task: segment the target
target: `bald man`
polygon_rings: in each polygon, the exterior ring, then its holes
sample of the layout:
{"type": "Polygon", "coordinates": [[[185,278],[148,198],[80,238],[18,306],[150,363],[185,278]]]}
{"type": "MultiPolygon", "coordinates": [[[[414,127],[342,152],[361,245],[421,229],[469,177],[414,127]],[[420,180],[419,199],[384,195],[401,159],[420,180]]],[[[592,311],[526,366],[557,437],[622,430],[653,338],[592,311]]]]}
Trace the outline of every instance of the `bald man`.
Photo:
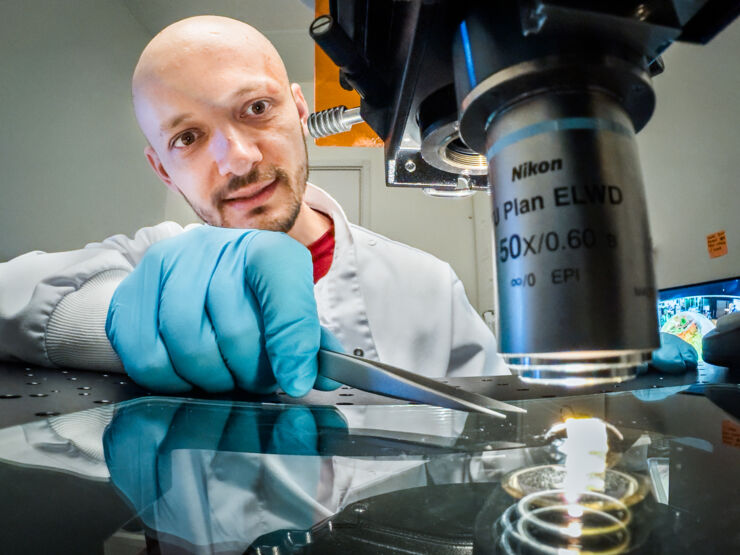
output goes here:
{"type": "Polygon", "coordinates": [[[270,42],[255,29],[241,22],[221,17],[201,16],[177,22],[159,33],[143,51],[133,75],[133,100],[138,122],[149,143],[145,153],[152,168],[169,188],[181,194],[204,221],[214,226],[262,229],[285,232],[307,246],[330,228],[330,220],[302,202],[308,171],[306,145],[308,107],[298,84],[290,84],[281,58],[270,42]]]}
{"type": "Polygon", "coordinates": [[[309,110],[298,84],[291,84],[277,51],[261,33],[242,22],[216,16],[200,16],[176,22],[159,33],[145,48],[134,71],[132,87],[136,117],[148,143],[144,155],[164,185],[182,195],[206,225],[183,227],[170,222],[139,230],[133,239],[118,235],[76,251],[52,254],[30,253],[0,265],[0,358],[54,366],[126,371],[137,383],[157,391],[180,392],[196,387],[210,392],[239,388],[262,393],[279,386],[291,395],[303,395],[313,387],[332,387],[317,374],[316,353],[321,346],[379,360],[432,377],[508,373],[495,352],[495,339],[466,298],[462,284],[447,263],[349,223],[339,205],[327,194],[307,182],[306,124],[309,110]]]}

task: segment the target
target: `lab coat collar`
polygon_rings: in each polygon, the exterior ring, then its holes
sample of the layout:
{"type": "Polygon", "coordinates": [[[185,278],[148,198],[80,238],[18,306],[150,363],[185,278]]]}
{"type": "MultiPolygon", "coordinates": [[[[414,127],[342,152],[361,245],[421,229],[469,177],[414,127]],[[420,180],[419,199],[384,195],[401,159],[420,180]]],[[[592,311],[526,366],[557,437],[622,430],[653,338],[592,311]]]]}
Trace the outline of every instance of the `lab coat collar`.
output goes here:
{"type": "Polygon", "coordinates": [[[329,272],[341,266],[349,266],[354,273],[357,267],[356,256],[354,250],[354,241],[350,229],[350,224],[341,206],[327,192],[308,182],[303,200],[313,209],[319,211],[329,216],[334,221],[335,247],[332,265],[329,272]]]}
{"type": "Polygon", "coordinates": [[[351,242],[351,235],[349,231],[349,222],[342,208],[337,201],[330,196],[326,191],[308,182],[304,196],[304,200],[310,207],[331,217],[334,222],[336,234],[337,229],[341,228],[342,232],[346,232],[351,242]]]}
{"type": "Polygon", "coordinates": [[[335,246],[332,264],[327,274],[316,283],[314,290],[318,306],[321,324],[334,333],[347,351],[378,361],[378,354],[369,324],[365,302],[358,273],[358,258],[355,241],[351,231],[350,223],[340,205],[326,192],[308,182],[303,200],[312,208],[330,216],[334,222],[335,246]]]}

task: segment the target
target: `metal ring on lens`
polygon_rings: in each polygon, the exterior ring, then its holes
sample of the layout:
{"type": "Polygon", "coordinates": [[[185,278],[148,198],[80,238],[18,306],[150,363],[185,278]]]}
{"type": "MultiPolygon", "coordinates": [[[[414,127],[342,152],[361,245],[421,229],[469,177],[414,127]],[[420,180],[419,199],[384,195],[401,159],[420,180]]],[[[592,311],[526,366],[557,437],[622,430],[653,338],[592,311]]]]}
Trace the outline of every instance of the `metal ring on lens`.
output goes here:
{"type": "Polygon", "coordinates": [[[556,489],[528,494],[517,503],[517,511],[520,517],[516,524],[516,529],[509,533],[531,548],[546,553],[558,554],[563,552],[535,537],[528,527],[554,534],[563,538],[614,538],[613,545],[600,551],[589,550],[588,552],[603,555],[611,555],[623,552],[629,545],[632,538],[627,525],[631,522],[631,512],[622,502],[611,496],[598,492],[586,491],[578,493],[580,501],[572,503],[565,501],[566,490],[556,489]],[[539,516],[544,513],[561,510],[569,515],[576,508],[578,513],[572,517],[579,520],[584,515],[595,515],[611,523],[605,526],[597,526],[573,528],[550,523],[539,516]],[[582,502],[583,497],[599,499],[600,508],[593,508],[594,503],[582,502]],[[540,505],[533,508],[536,503],[540,505]]]}
{"type": "Polygon", "coordinates": [[[499,534],[495,528],[493,536],[494,538],[498,537],[502,548],[505,553],[512,554],[519,553],[512,544],[512,539],[519,544],[527,543],[527,540],[518,533],[516,528],[516,524],[519,517],[517,513],[517,505],[515,504],[508,507],[495,523],[500,530],[499,534]]]}
{"type": "MultiPolygon", "coordinates": [[[[581,552],[596,555],[615,555],[624,551],[631,543],[631,535],[627,526],[631,518],[630,516],[623,520],[607,512],[574,504],[554,504],[531,509],[529,504],[533,498],[545,495],[555,495],[559,500],[564,490],[550,490],[529,495],[526,503],[520,502],[507,508],[495,523],[499,530],[494,530],[494,537],[498,537],[501,550],[506,553],[521,553],[522,547],[526,552],[540,553],[550,555],[561,555],[565,552],[581,552]],[[574,507],[578,507],[580,517],[585,513],[600,516],[610,522],[609,526],[586,528],[580,528],[576,534],[564,527],[554,525],[542,519],[537,515],[550,511],[563,510],[567,512],[574,507]],[[590,550],[581,551],[580,549],[573,551],[572,547],[554,546],[531,534],[537,531],[554,534],[564,540],[572,540],[583,538],[592,541],[600,538],[612,540],[612,545],[598,551],[590,550]],[[524,512],[520,510],[523,506],[524,512]]],[[[617,500],[598,493],[594,496],[609,498],[612,504],[617,500]]],[[[589,495],[596,492],[582,492],[589,495]]],[[[624,515],[630,515],[629,509],[624,515]]]]}
{"type": "Polygon", "coordinates": [[[619,512],[624,514],[624,518],[620,519],[614,518],[626,525],[631,521],[631,512],[627,506],[622,502],[614,497],[598,492],[586,491],[577,493],[580,497],[587,496],[598,499],[603,505],[598,508],[593,508],[594,503],[581,502],[573,503],[567,502],[564,498],[566,491],[561,489],[553,489],[532,493],[522,498],[517,505],[517,510],[522,517],[538,509],[553,506],[577,506],[594,511],[606,512],[604,511],[619,512]],[[531,508],[535,501],[542,503],[543,499],[549,496],[555,498],[554,503],[546,504],[531,508]]]}
{"type": "MultiPolygon", "coordinates": [[[[530,496],[549,492],[553,494],[549,504],[567,503],[559,476],[565,475],[565,466],[552,464],[524,468],[513,471],[502,478],[501,485],[508,494],[517,499],[521,499],[530,496]],[[522,480],[527,480],[529,475],[542,473],[555,471],[556,475],[551,475],[545,483],[539,481],[542,488],[535,491],[526,487],[522,480]]],[[[619,502],[628,507],[633,505],[642,500],[646,495],[648,488],[633,476],[624,472],[609,467],[605,472],[605,480],[607,491],[597,493],[604,496],[608,499],[616,498],[619,502]],[[623,489],[615,491],[609,491],[609,482],[614,483],[615,480],[623,484],[623,489]]],[[[588,507],[610,510],[610,506],[604,507],[598,502],[583,503],[588,507]]],[[[591,491],[579,492],[579,495],[587,494],[596,497],[597,492],[591,491]]],[[[540,504],[544,505],[547,499],[540,499],[540,504]]]]}
{"type": "MultiPolygon", "coordinates": [[[[582,526],[577,537],[584,536],[593,536],[613,533],[622,530],[626,531],[629,519],[625,522],[607,512],[578,505],[578,508],[582,511],[581,516],[587,515],[602,517],[606,520],[610,521],[610,524],[603,526],[582,526]]],[[[562,512],[567,515],[569,510],[575,505],[567,504],[561,505],[554,505],[535,509],[522,516],[518,522],[527,521],[532,523],[541,528],[562,536],[575,537],[569,530],[570,526],[560,526],[549,522],[541,518],[537,515],[551,511],[556,512],[562,512]]],[[[582,517],[571,517],[577,519],[582,517]]]]}
{"type": "Polygon", "coordinates": [[[570,386],[593,385],[604,383],[617,383],[634,378],[639,365],[651,358],[652,350],[636,350],[632,351],[574,352],[558,353],[510,354],[502,355],[507,365],[525,382],[534,382],[546,385],[563,385],[570,386]],[[589,361],[586,357],[592,357],[589,361]]]}
{"type": "MultiPolygon", "coordinates": [[[[563,552],[563,548],[551,546],[532,536],[531,532],[525,526],[529,523],[535,527],[549,531],[554,531],[563,537],[576,539],[588,535],[582,534],[574,536],[559,530],[553,530],[551,526],[547,527],[543,526],[546,522],[540,519],[534,520],[534,513],[545,511],[551,508],[550,507],[537,509],[517,522],[516,537],[521,538],[528,547],[547,553],[559,555],[563,552]]],[[[582,551],[595,555],[616,555],[624,552],[631,542],[631,535],[626,526],[607,513],[599,512],[602,517],[615,520],[615,526],[604,530],[593,532],[589,537],[618,535],[613,546],[597,551],[592,550],[582,551]]]]}
{"type": "Polygon", "coordinates": [[[515,504],[510,506],[504,511],[496,522],[502,530],[501,529],[502,533],[513,528],[518,517],[515,513],[517,505],[515,504]]]}
{"type": "Polygon", "coordinates": [[[435,123],[424,130],[421,147],[421,156],[427,163],[440,170],[458,174],[465,172],[469,175],[486,175],[488,167],[486,157],[469,148],[460,137],[457,120],[448,120],[435,123]]]}

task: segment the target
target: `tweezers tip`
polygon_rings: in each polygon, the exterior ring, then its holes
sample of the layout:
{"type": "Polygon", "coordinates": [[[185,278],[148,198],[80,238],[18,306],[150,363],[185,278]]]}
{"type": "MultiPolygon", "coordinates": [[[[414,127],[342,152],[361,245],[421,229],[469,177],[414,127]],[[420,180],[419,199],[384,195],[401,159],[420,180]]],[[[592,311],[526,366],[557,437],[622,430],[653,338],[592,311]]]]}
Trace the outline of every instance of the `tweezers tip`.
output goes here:
{"type": "Polygon", "coordinates": [[[498,418],[504,419],[506,418],[506,414],[497,411],[483,406],[479,406],[474,409],[478,411],[477,412],[498,418]]]}

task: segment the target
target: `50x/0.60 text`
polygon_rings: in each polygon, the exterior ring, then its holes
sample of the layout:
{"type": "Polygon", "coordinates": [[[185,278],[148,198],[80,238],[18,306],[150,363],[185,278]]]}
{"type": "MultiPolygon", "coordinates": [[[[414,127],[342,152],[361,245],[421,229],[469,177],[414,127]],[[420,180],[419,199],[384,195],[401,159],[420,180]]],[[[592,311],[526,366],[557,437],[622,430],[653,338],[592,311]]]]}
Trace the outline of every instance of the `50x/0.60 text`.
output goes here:
{"type": "Polygon", "coordinates": [[[499,239],[498,246],[499,260],[503,263],[510,259],[515,259],[529,255],[536,255],[542,252],[554,252],[562,250],[574,250],[583,248],[588,249],[598,247],[616,248],[617,244],[617,238],[614,234],[601,232],[598,233],[591,228],[584,229],[571,229],[564,234],[560,234],[554,231],[540,233],[527,236],[515,234],[499,239]]]}

